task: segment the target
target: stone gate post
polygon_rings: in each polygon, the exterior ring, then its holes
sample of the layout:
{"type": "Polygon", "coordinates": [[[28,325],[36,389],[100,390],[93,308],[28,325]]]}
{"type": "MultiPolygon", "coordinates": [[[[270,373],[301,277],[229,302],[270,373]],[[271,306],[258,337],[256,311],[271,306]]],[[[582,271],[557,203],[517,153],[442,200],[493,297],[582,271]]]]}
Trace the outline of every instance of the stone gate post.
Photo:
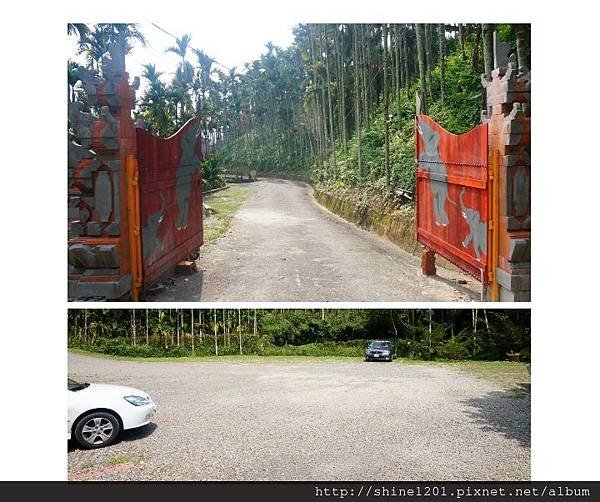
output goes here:
{"type": "Polygon", "coordinates": [[[490,167],[494,163],[494,155],[498,162],[498,179],[492,182],[498,183],[497,256],[494,270],[497,286],[495,293],[493,284],[487,287],[485,293],[486,300],[496,299],[502,301],[529,301],[531,292],[531,217],[530,194],[530,70],[524,67],[517,69],[513,57],[509,58],[509,47],[494,34],[494,69],[489,80],[483,74],[482,81],[487,93],[487,110],[482,113],[482,120],[488,123],[489,139],[490,167]]]}
{"type": "Polygon", "coordinates": [[[125,58],[121,43],[112,43],[109,48],[109,52],[101,61],[101,77],[83,67],[79,67],[78,73],[87,97],[87,103],[98,111],[98,115],[83,111],[86,105],[78,101],[69,104],[69,119],[71,130],[68,140],[68,173],[69,177],[68,202],[68,296],[72,299],[86,298],[117,299],[126,296],[132,288],[132,280],[129,253],[127,207],[127,182],[126,163],[127,155],[136,155],[136,135],[131,113],[135,100],[135,90],[140,80],[135,80],[133,85],[129,85],[129,77],[125,70],[125,58]]]}

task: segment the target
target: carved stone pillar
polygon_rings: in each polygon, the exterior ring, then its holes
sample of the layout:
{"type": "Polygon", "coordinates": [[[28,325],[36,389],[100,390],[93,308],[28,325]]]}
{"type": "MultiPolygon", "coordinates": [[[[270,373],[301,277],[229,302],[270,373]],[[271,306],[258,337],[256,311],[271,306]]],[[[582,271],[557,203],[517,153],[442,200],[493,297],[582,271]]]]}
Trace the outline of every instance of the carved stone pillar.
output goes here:
{"type": "Polygon", "coordinates": [[[68,296],[73,299],[94,298],[111,300],[126,297],[131,288],[127,219],[127,182],[125,164],[127,156],[136,154],[136,136],[131,114],[135,99],[135,86],[129,86],[121,44],[110,44],[108,55],[103,58],[101,65],[101,77],[91,71],[79,66],[78,73],[87,97],[87,103],[97,111],[98,115],[84,111],[85,104],[78,101],[69,105],[69,120],[72,132],[68,140],[68,210],[69,226],[68,261],[69,267],[68,296]]]}
{"type": "MultiPolygon", "coordinates": [[[[529,301],[531,293],[531,278],[530,274],[531,254],[530,157],[530,70],[524,67],[517,70],[514,60],[508,57],[509,47],[494,34],[494,68],[490,81],[482,75],[482,82],[487,92],[487,111],[482,114],[482,119],[488,123],[489,139],[490,165],[494,156],[498,159],[498,191],[499,195],[498,212],[498,255],[495,273],[499,288],[499,301],[529,301]]],[[[486,299],[492,299],[492,285],[486,291],[486,299]]]]}

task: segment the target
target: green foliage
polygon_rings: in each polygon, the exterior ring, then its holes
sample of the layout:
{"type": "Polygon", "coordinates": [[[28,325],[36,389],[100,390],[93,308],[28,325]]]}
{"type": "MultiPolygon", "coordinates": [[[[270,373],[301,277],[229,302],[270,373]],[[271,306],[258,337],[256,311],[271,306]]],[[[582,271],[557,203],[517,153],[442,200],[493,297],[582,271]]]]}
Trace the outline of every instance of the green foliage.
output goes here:
{"type": "Polygon", "coordinates": [[[440,359],[451,360],[460,360],[469,359],[469,351],[467,346],[456,339],[452,339],[447,341],[437,349],[437,354],[440,359]]]}
{"type": "MultiPolygon", "coordinates": [[[[354,102],[355,87],[353,69],[356,58],[352,46],[353,25],[328,25],[316,28],[312,25],[298,25],[292,46],[284,50],[270,47],[268,52],[248,66],[246,74],[237,87],[238,106],[240,125],[235,127],[235,139],[225,146],[219,159],[226,170],[255,169],[260,173],[287,173],[299,175],[309,174],[321,189],[328,191],[343,191],[349,188],[362,188],[386,194],[395,186],[410,192],[414,190],[414,135],[415,95],[420,83],[412,70],[410,84],[397,94],[390,80],[387,84],[391,94],[389,113],[391,187],[387,183],[384,167],[385,129],[382,74],[381,25],[364,25],[365,35],[370,46],[367,77],[371,80],[368,90],[362,89],[363,81],[359,83],[361,98],[367,90],[370,110],[368,120],[361,118],[361,148],[362,170],[358,170],[358,143],[354,102]],[[346,66],[345,97],[345,120],[349,122],[347,144],[343,147],[340,135],[342,122],[340,98],[342,86],[334,64],[328,69],[334,78],[329,82],[326,72],[327,60],[314,51],[317,46],[331,55],[340,49],[334,33],[346,38],[343,61],[346,66]],[[323,133],[329,136],[327,105],[329,91],[332,97],[335,146],[335,156],[331,151],[331,142],[323,133]],[[327,158],[320,158],[318,151],[330,152],[327,158]]],[[[467,26],[464,50],[455,38],[447,38],[444,78],[444,100],[441,99],[440,68],[437,63],[431,71],[432,96],[428,101],[428,114],[451,132],[460,134],[479,124],[483,92],[480,80],[481,54],[477,67],[473,69],[471,57],[475,26],[467,26]]],[[[409,60],[415,57],[413,25],[402,25],[408,39],[409,60]]],[[[501,37],[514,43],[511,25],[497,25],[501,37]]]]}
{"type": "MultiPolygon", "coordinates": [[[[250,194],[250,190],[242,184],[231,184],[227,189],[211,193],[205,195],[204,202],[214,211],[213,215],[205,220],[204,229],[204,237],[205,243],[209,243],[221,236],[228,230],[232,217],[238,210],[243,202],[250,194]]],[[[223,178],[217,178],[217,182],[223,178]]]]}
{"type": "MultiPolygon", "coordinates": [[[[517,359],[528,362],[530,355],[529,310],[493,310],[475,313],[476,329],[472,327],[474,310],[406,310],[372,309],[364,310],[344,309],[322,310],[318,309],[260,310],[256,312],[257,334],[253,333],[254,311],[220,310],[203,310],[203,323],[199,322],[199,310],[195,313],[194,332],[194,352],[196,356],[215,356],[215,327],[219,355],[239,355],[238,329],[241,329],[242,353],[259,355],[362,356],[369,339],[387,339],[395,343],[399,357],[428,360],[498,360],[517,359]]],[[[148,317],[149,343],[145,343],[144,329],[146,318],[141,313],[136,316],[137,340],[133,344],[131,312],[125,310],[69,310],[69,347],[124,357],[183,357],[192,355],[191,314],[187,311],[150,310],[148,317]],[[176,339],[176,321],[179,317],[179,335],[176,339]]]]}
{"type": "MultiPolygon", "coordinates": [[[[480,81],[480,76],[473,73],[471,66],[463,60],[461,51],[457,50],[447,56],[445,74],[445,99],[442,104],[438,91],[434,96],[434,100],[429,107],[428,114],[445,128],[455,134],[460,134],[468,131],[480,123],[480,108],[483,90],[480,81]]],[[[432,71],[432,81],[439,81],[439,66],[432,71]]]]}
{"type": "Polygon", "coordinates": [[[266,343],[258,354],[262,356],[301,356],[324,357],[363,357],[365,349],[368,344],[367,340],[352,340],[344,342],[332,342],[310,343],[299,345],[291,345],[279,346],[266,343]]]}
{"type": "Polygon", "coordinates": [[[495,29],[502,40],[510,45],[512,51],[516,51],[517,45],[515,32],[513,28],[513,25],[509,24],[496,24],[495,29]]]}
{"type": "Polygon", "coordinates": [[[208,190],[217,188],[221,187],[225,185],[225,183],[221,176],[222,174],[222,169],[221,165],[215,157],[211,156],[201,163],[204,190],[208,190]]]}
{"type": "MultiPolygon", "coordinates": [[[[445,99],[442,104],[439,88],[440,70],[438,65],[432,70],[432,81],[434,82],[433,99],[429,106],[428,115],[452,133],[460,134],[471,129],[480,123],[480,106],[483,92],[479,75],[474,74],[469,61],[463,58],[459,46],[447,55],[445,70],[445,99]]],[[[358,155],[357,134],[353,135],[345,152],[339,147],[336,152],[337,163],[339,167],[338,177],[334,179],[329,168],[321,165],[315,169],[314,174],[321,188],[328,191],[342,191],[350,187],[381,190],[386,189],[383,169],[384,161],[384,140],[385,142],[383,104],[382,102],[377,109],[372,120],[361,129],[362,156],[363,170],[362,177],[358,171],[358,155]]],[[[414,157],[414,133],[415,97],[419,81],[415,81],[399,98],[392,101],[390,108],[390,161],[392,184],[410,192],[414,191],[415,176],[414,157]]],[[[467,53],[472,48],[467,44],[467,53]]]]}
{"type": "Polygon", "coordinates": [[[134,346],[126,342],[124,338],[117,337],[111,338],[100,337],[91,343],[86,343],[72,342],[71,346],[78,348],[94,351],[100,353],[117,356],[134,357],[157,357],[165,355],[161,348],[148,345],[138,345],[134,346]]]}

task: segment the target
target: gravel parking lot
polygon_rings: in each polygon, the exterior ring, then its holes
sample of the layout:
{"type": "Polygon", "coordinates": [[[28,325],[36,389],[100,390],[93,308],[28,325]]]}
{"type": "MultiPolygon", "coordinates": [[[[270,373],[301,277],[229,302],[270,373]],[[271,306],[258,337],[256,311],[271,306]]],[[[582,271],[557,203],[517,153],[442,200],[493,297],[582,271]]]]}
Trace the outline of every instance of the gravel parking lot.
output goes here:
{"type": "Polygon", "coordinates": [[[69,354],[69,375],[83,381],[129,385],[148,391],[159,407],[154,424],[135,431],[126,431],[119,443],[103,449],[84,452],[70,442],[68,456],[69,478],[75,480],[473,480],[526,480],[530,478],[530,399],[494,383],[444,365],[389,363],[364,363],[358,360],[333,360],[277,358],[196,362],[131,362],[69,354]]]}

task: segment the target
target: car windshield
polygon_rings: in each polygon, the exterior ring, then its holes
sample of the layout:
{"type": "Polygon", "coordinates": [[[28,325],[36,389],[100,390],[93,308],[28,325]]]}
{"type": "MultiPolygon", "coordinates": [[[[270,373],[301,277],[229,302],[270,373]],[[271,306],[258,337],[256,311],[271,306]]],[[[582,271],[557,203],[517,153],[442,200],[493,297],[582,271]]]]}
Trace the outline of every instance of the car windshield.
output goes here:
{"type": "Polygon", "coordinates": [[[89,385],[89,383],[80,383],[72,379],[68,378],[68,390],[73,391],[78,391],[87,388],[89,385]]]}
{"type": "Polygon", "coordinates": [[[390,348],[390,344],[389,342],[381,341],[372,341],[369,346],[370,348],[381,349],[386,349],[390,348]]]}

